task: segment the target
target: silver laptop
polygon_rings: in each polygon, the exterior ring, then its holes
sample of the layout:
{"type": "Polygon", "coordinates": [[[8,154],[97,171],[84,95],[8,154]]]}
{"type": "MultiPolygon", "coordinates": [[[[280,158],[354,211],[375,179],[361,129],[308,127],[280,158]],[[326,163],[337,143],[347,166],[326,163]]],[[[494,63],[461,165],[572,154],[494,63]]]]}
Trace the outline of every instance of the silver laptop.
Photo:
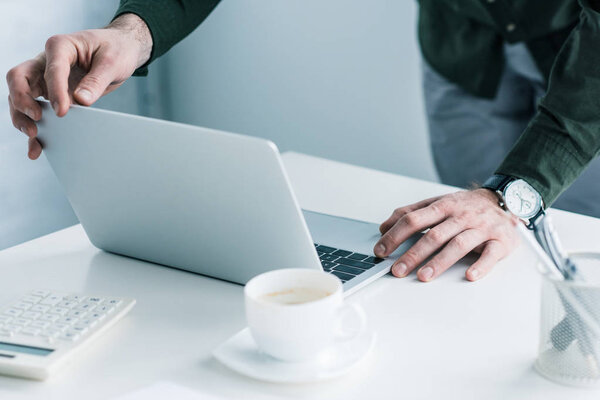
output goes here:
{"type": "Polygon", "coordinates": [[[46,102],[42,102],[43,117],[39,124],[39,137],[46,155],[89,239],[97,247],[106,251],[242,284],[257,274],[270,270],[284,268],[323,269],[341,278],[347,295],[388,272],[394,259],[407,249],[414,239],[401,246],[390,258],[383,260],[372,256],[372,250],[379,237],[378,225],[303,210],[299,207],[276,145],[267,140],[187,125],[73,105],[66,117],[57,118],[46,102]]]}

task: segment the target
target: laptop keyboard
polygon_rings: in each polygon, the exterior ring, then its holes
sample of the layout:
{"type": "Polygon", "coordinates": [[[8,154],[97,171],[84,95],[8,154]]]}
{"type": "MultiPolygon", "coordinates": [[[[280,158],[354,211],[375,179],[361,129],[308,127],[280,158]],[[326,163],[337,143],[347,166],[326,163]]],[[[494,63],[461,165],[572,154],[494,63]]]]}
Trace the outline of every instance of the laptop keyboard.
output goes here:
{"type": "Polygon", "coordinates": [[[366,271],[382,261],[384,259],[376,257],[327,246],[315,244],[316,249],[320,259],[322,266],[325,271],[333,274],[340,278],[344,283],[366,271]]]}

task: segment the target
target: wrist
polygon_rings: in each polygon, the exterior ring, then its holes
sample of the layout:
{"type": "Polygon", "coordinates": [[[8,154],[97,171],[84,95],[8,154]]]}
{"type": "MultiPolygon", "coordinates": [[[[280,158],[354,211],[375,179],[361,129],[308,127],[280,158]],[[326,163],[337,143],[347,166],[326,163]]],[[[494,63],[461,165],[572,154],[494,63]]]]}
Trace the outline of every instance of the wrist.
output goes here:
{"type": "Polygon", "coordinates": [[[504,209],[503,206],[503,202],[501,197],[498,193],[493,190],[488,188],[481,187],[479,188],[473,190],[473,191],[478,193],[500,208],[504,209]]]}
{"type": "Polygon", "coordinates": [[[117,30],[128,36],[130,38],[136,49],[137,56],[136,69],[144,65],[150,59],[153,46],[153,42],[151,33],[145,21],[137,15],[132,13],[125,13],[114,19],[105,29],[112,29],[117,30]]]}

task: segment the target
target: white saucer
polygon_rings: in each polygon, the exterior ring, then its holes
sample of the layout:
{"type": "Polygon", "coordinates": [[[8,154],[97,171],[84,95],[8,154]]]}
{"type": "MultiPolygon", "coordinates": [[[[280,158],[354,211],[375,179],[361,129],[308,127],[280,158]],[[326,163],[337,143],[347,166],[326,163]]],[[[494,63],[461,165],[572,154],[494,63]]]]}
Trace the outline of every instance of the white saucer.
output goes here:
{"type": "Polygon", "coordinates": [[[281,361],[270,356],[259,350],[248,328],[245,328],[219,346],[213,351],[213,355],[222,363],[238,373],[260,380],[278,383],[304,383],[330,379],[343,375],[365,358],[374,346],[375,334],[368,330],[355,339],[338,344],[327,351],[314,361],[300,362],[295,363],[281,361]]]}

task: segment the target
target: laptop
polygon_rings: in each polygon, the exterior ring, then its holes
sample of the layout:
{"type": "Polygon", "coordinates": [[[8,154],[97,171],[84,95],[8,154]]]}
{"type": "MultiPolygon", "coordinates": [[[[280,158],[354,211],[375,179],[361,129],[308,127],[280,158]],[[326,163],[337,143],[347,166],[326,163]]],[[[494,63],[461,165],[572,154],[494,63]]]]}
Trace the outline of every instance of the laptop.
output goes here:
{"type": "Polygon", "coordinates": [[[412,237],[387,259],[374,258],[372,251],[380,236],[378,225],[300,209],[276,146],[269,140],[194,126],[74,105],[65,117],[58,119],[46,102],[41,102],[44,116],[38,125],[38,136],[48,160],[92,244],[105,251],[241,284],[264,271],[285,268],[305,268],[328,271],[342,280],[345,293],[349,294],[389,272],[394,259],[417,240],[412,237]]]}

